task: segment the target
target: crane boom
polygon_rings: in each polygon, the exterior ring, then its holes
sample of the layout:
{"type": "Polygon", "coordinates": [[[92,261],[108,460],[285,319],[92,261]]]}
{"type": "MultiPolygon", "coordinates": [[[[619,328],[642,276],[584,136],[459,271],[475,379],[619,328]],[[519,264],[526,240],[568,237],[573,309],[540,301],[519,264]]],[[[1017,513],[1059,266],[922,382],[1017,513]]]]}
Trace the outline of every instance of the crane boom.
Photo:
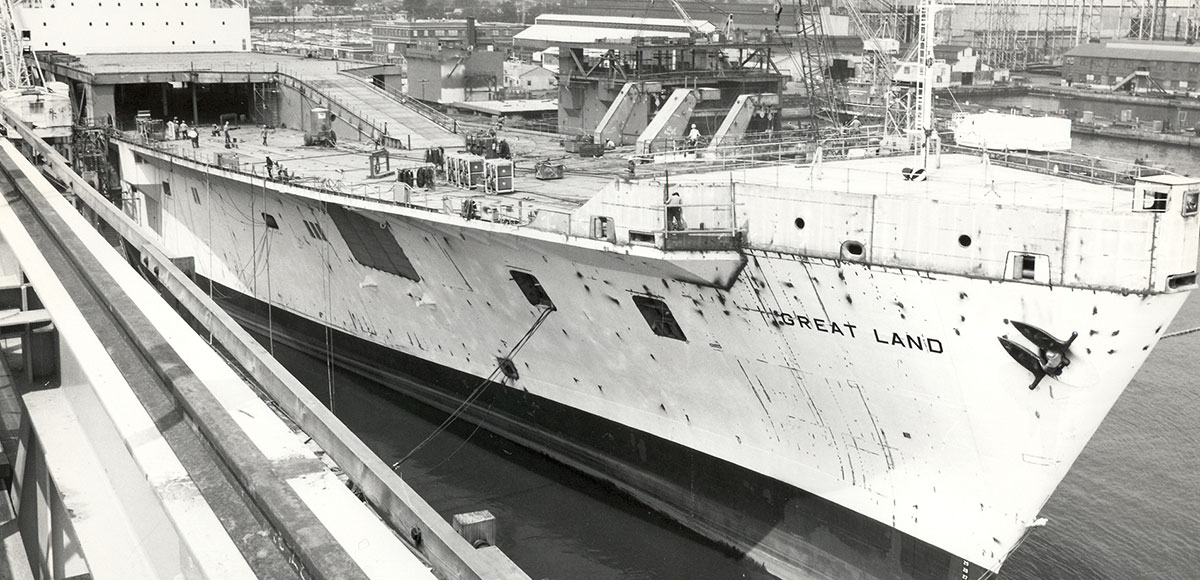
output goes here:
{"type": "Polygon", "coordinates": [[[687,12],[678,0],[668,0],[676,13],[686,24],[692,33],[702,34],[702,30],[695,23],[687,12]]]}

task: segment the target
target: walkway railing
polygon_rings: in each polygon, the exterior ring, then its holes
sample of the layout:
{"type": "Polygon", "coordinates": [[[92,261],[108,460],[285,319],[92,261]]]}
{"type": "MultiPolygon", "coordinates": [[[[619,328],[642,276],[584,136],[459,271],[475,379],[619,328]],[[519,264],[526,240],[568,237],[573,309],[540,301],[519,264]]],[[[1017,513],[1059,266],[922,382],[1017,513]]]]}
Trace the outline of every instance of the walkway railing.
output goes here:
{"type": "Polygon", "coordinates": [[[392,98],[402,105],[453,133],[458,133],[457,122],[452,117],[421,101],[387,86],[380,87],[349,71],[340,71],[344,75],[350,77],[371,88],[392,98]]]}

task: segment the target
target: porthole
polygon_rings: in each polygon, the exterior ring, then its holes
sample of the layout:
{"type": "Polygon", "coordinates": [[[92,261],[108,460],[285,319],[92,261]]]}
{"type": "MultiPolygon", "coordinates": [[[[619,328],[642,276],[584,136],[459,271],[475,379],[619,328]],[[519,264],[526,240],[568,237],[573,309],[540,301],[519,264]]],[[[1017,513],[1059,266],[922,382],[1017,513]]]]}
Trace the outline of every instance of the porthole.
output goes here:
{"type": "Polygon", "coordinates": [[[972,239],[969,235],[963,234],[958,237],[958,242],[960,246],[965,248],[970,247],[972,243],[972,239]]]}
{"type": "Polygon", "coordinates": [[[805,220],[802,218],[798,217],[794,219],[794,224],[796,228],[801,230],[804,229],[805,225],[805,220]]]}

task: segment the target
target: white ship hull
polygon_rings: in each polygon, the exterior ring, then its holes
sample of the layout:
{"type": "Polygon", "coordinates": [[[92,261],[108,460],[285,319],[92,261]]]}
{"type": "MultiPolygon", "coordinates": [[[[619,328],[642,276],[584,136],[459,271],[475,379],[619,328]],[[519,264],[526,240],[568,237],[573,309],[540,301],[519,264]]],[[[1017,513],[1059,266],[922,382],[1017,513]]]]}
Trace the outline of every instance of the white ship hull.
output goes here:
{"type": "Polygon", "coordinates": [[[413,360],[456,378],[430,401],[466,396],[474,380],[496,375],[497,364],[540,317],[513,278],[514,270],[534,275],[556,307],[513,360],[519,377],[494,384],[510,432],[616,484],[705,534],[745,551],[782,577],[953,578],[999,569],[1180,307],[1187,293],[1137,293],[994,280],[752,249],[741,252],[671,252],[583,240],[322,194],[281,192],[284,186],[147,155],[137,164],[124,144],[121,164],[140,183],[170,182],[171,196],[142,187],[140,217],[157,230],[171,255],[195,258],[196,273],[250,299],[244,305],[268,303],[299,331],[330,328],[352,339],[347,361],[371,361],[383,377],[413,360]],[[1004,352],[997,337],[1021,338],[1009,321],[1031,323],[1063,339],[1077,331],[1076,359],[1062,376],[1029,390],[1033,377],[1004,352]],[[362,265],[345,240],[366,219],[392,236],[419,280],[362,265]],[[685,341],[655,334],[633,297],[656,297],[669,307],[685,341]],[[572,442],[571,423],[536,411],[541,403],[572,416],[584,434],[572,442]],[[542,440],[518,420],[522,412],[547,434],[542,440]],[[265,212],[279,227],[264,226],[265,212]]]}

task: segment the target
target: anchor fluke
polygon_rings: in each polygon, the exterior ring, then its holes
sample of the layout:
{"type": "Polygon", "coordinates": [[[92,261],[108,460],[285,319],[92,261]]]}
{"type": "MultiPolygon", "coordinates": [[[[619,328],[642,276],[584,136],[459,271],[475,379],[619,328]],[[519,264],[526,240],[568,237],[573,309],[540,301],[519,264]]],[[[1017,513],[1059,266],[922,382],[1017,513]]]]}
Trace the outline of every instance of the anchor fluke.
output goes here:
{"type": "Polygon", "coordinates": [[[997,337],[1004,348],[1012,358],[1034,375],[1034,381],[1030,384],[1029,389],[1034,390],[1046,375],[1046,371],[1042,367],[1042,362],[1040,357],[1024,347],[1004,337],[997,337]]]}

